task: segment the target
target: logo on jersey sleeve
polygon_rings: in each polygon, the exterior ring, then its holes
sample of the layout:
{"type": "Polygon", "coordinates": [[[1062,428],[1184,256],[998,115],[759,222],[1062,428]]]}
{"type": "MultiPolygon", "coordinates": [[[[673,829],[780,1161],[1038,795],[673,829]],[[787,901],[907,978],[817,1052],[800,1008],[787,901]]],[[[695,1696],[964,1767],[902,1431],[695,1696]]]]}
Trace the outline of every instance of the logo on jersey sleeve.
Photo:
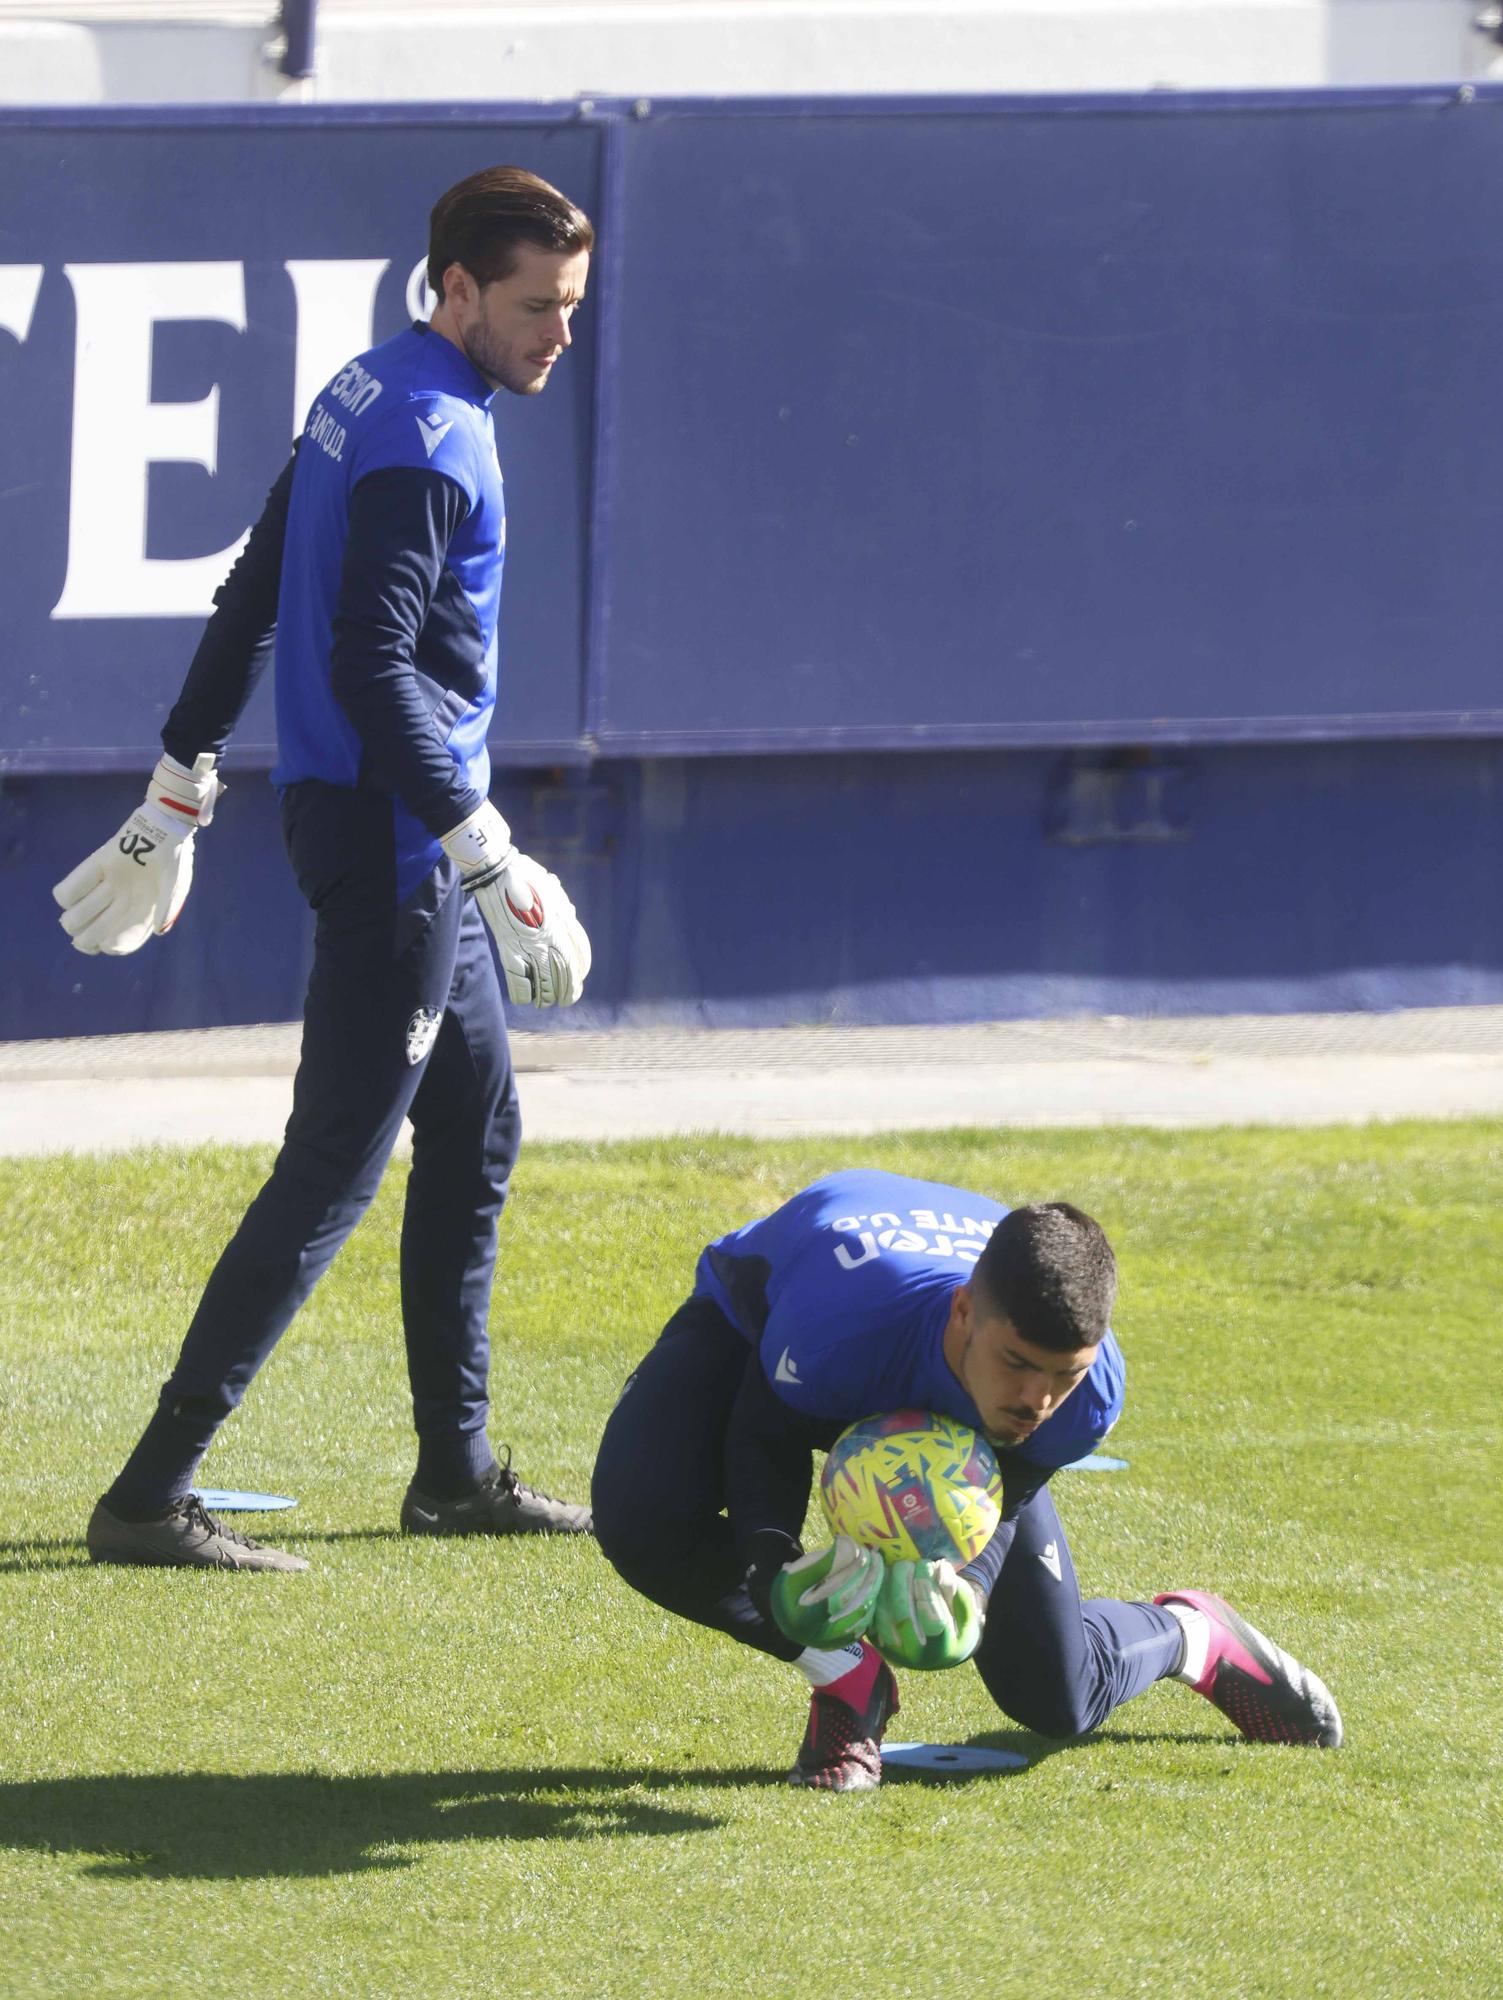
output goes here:
{"type": "Polygon", "coordinates": [[[797,1385],[801,1382],[796,1362],[792,1361],[790,1348],[786,1345],[776,1365],[774,1380],[779,1383],[797,1385]]]}
{"type": "Polygon", "coordinates": [[[419,428],[427,458],[431,460],[434,452],[452,427],[453,419],[443,420],[437,412],[433,411],[417,415],[415,419],[419,428]]]}

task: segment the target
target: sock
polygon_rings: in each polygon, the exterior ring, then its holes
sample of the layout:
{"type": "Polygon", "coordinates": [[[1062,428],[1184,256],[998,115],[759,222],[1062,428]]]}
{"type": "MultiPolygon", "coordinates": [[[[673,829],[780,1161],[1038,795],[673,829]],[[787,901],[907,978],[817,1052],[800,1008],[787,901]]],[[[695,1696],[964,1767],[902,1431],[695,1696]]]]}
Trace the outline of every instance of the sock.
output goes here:
{"type": "Polygon", "coordinates": [[[103,1497],[106,1508],[120,1520],[138,1522],[163,1518],[191,1489],[197,1467],[223,1419],[223,1411],[187,1399],[171,1404],[161,1404],[120,1473],[103,1497]]]}
{"type": "Polygon", "coordinates": [[[838,1649],[805,1648],[793,1663],[815,1689],[831,1693],[858,1709],[863,1707],[880,1662],[880,1655],[861,1641],[838,1649]]]}
{"type": "Polygon", "coordinates": [[[418,1462],[412,1483],[422,1495],[442,1501],[461,1499],[477,1491],[499,1466],[484,1429],[467,1433],[449,1434],[420,1439],[418,1462]]]}
{"type": "Polygon", "coordinates": [[[1210,1638],[1210,1624],[1204,1613],[1192,1606],[1168,1601],[1159,1607],[1175,1618],[1183,1630],[1183,1652],[1179,1666],[1170,1677],[1196,1687],[1205,1675],[1210,1638]]]}
{"type": "Polygon", "coordinates": [[[835,1683],[859,1666],[864,1656],[864,1647],[859,1642],[839,1649],[805,1648],[792,1663],[815,1688],[825,1688],[835,1683]]]}

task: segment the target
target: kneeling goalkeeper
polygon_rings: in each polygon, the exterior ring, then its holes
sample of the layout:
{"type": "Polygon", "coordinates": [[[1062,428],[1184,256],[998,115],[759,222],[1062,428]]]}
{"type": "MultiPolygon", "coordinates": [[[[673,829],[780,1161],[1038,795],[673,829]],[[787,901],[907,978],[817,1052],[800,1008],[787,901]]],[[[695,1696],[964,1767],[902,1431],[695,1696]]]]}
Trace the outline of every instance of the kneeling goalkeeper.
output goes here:
{"type": "Polygon", "coordinates": [[[1116,1291],[1115,1259],[1100,1226],[1068,1203],[1014,1209],[961,1189],[866,1170],[833,1174],[703,1251],[691,1293],[627,1383],[602,1437],[592,1491],[596,1537],[622,1578],[655,1603],[795,1666],[812,1686],[811,1711],[791,1782],[845,1792],[879,1784],[881,1735],[900,1703],[892,1667],[947,1668],[972,1658],[997,1706],[1020,1726],[1065,1739],[1095,1730],[1117,1706],[1166,1677],[1192,1685],[1254,1741],[1339,1745],[1341,1718],[1323,1683],[1211,1594],[1170,1591],[1150,1603],[1081,1599],[1067,1543],[1047,1486],[1054,1471],[1091,1453],[1121,1414],[1125,1369],[1108,1323],[1116,1291]],[[810,1496],[813,1456],[854,1420],[903,1407],[943,1412],[985,1433],[995,1447],[1004,1485],[1003,1519],[982,1553],[958,1572],[945,1563],[894,1563],[845,1539],[806,1555],[799,1538],[810,1496]]]}

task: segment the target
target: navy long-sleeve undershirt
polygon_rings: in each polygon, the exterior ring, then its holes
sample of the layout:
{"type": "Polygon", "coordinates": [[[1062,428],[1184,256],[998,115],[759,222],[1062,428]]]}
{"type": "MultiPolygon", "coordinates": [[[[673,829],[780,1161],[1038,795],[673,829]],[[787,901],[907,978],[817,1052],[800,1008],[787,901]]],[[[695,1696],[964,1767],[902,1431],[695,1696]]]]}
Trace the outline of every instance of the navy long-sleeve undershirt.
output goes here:
{"type": "Polygon", "coordinates": [[[396,795],[434,835],[446,834],[483,803],[482,794],[465,783],[435,723],[428,696],[416,670],[422,632],[434,607],[450,541],[469,510],[464,492],[445,475],[406,468],[388,468],[371,473],[355,487],[350,500],[349,527],[333,629],[330,670],[333,693],[361,739],[364,755],[363,776],[396,795]]]}
{"type": "Polygon", "coordinates": [[[244,549],[214,595],[215,610],[208,620],[177,699],[162,729],[161,739],[168,755],[190,768],[201,751],[221,756],[272,655],[290,494],[297,453],[297,446],[274,484],[244,549]]]}

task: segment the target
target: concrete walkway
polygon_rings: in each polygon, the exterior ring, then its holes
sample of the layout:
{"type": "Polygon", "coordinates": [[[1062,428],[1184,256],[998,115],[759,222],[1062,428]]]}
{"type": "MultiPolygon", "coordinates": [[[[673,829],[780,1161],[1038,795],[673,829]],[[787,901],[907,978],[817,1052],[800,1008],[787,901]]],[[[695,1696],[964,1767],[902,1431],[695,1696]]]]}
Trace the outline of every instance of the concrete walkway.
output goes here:
{"type": "MultiPolygon", "coordinates": [[[[939,1028],[809,1028],[756,1031],[622,1030],[610,1033],[518,1032],[514,1044],[527,1136],[533,1141],[721,1132],[771,1136],[965,1125],[1044,1126],[1358,1123],[1373,1119],[1503,1115],[1503,1006],[1366,1014],[1003,1022],[939,1028]]],[[[143,1144],[277,1142],[287,1117],[299,1032],[295,1025],[0,1044],[0,1154],[115,1150],[143,1144]]]]}

